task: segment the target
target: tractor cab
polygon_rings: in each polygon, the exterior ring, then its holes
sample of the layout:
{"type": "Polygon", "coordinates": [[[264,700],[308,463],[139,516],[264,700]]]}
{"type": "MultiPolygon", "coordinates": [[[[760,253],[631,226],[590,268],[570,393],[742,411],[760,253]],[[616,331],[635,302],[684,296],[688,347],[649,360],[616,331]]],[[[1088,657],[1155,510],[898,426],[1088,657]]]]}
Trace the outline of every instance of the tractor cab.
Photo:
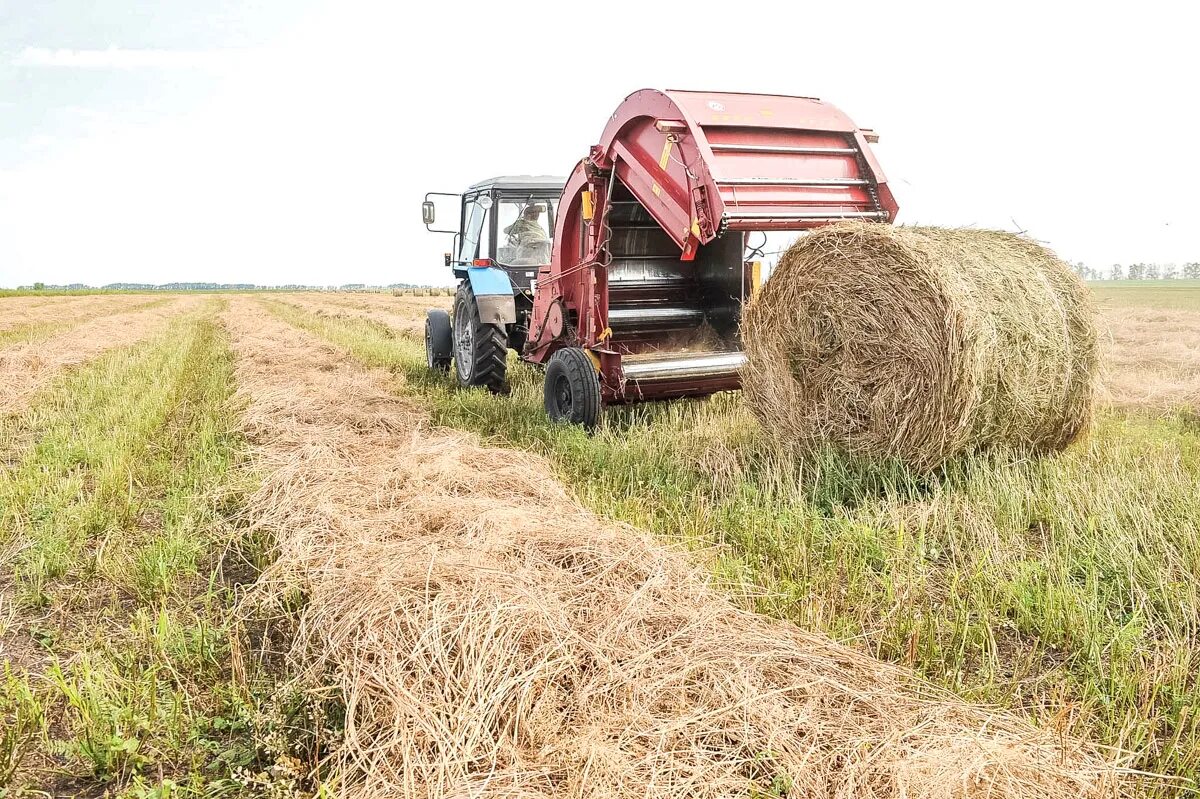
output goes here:
{"type": "Polygon", "coordinates": [[[422,218],[429,231],[454,234],[451,252],[445,254],[445,265],[452,268],[459,283],[452,314],[432,309],[426,319],[426,345],[428,366],[446,372],[453,362],[456,377],[462,386],[485,386],[496,392],[505,390],[505,355],[508,348],[522,352],[527,336],[538,269],[551,263],[552,239],[565,178],[544,176],[503,176],[473,184],[462,195],[428,192],[422,205],[422,218]],[[437,228],[437,197],[448,198],[452,207],[457,200],[458,229],[437,228]]]}
{"type": "Polygon", "coordinates": [[[550,264],[551,246],[558,205],[565,178],[546,176],[501,176],[476,183],[460,195],[429,193],[423,206],[423,216],[427,229],[455,234],[451,252],[446,254],[446,265],[451,266],[459,280],[468,277],[467,269],[474,267],[498,268],[506,272],[515,290],[529,292],[539,266],[550,264]],[[435,230],[435,205],[431,198],[440,196],[460,199],[458,230],[435,230]]]}

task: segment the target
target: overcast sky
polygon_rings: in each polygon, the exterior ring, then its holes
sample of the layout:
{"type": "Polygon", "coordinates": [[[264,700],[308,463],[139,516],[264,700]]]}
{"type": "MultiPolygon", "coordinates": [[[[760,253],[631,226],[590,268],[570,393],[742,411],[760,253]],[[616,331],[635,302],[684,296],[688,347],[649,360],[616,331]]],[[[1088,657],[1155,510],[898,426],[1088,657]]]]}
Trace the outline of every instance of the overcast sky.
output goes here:
{"type": "Polygon", "coordinates": [[[369,2],[365,0],[180,0],[155,4],[125,0],[0,0],[0,284],[188,280],[262,283],[448,283],[452,279],[440,260],[449,238],[427,233],[420,222],[419,203],[428,190],[453,191],[497,173],[567,173],[595,140],[622,96],[642,87],[726,90],[820,96],[883,136],[876,150],[901,205],[901,221],[1024,229],[1069,259],[1095,264],[1200,260],[1200,163],[1195,20],[1184,3],[1080,3],[872,3],[506,2],[369,2]]]}

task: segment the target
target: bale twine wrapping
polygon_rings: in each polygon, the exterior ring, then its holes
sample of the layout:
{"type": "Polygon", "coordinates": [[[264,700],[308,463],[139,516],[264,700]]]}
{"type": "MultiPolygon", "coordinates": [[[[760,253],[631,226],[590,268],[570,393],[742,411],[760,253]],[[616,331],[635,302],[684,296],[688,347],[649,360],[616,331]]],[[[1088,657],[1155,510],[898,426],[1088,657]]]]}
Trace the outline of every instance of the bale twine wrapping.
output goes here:
{"type": "Polygon", "coordinates": [[[968,452],[996,445],[1046,452],[1063,449],[1085,431],[1091,419],[1098,355],[1095,313],[1088,291],[1070,268],[1045,247],[1015,234],[988,230],[890,226],[868,223],[838,223],[803,237],[790,247],[744,315],[742,334],[748,360],[743,376],[744,391],[751,408],[771,433],[805,451],[829,444],[853,454],[897,458],[916,468],[927,469],[968,452]]]}

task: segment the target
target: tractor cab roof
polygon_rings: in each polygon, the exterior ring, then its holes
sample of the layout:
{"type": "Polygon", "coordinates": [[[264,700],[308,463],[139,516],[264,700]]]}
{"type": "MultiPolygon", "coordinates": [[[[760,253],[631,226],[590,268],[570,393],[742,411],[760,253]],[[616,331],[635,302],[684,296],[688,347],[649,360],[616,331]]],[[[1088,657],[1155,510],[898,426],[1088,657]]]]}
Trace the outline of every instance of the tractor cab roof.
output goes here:
{"type": "Polygon", "coordinates": [[[510,175],[508,176],[498,176],[481,181],[469,187],[468,193],[484,190],[548,191],[561,192],[568,178],[556,176],[510,175]]]}

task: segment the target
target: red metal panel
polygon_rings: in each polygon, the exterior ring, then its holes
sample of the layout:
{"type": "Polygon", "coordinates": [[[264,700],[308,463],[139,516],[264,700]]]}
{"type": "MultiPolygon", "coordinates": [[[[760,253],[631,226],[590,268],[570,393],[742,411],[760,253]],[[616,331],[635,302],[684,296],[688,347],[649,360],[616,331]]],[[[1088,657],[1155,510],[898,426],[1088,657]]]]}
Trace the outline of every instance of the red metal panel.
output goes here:
{"type": "Polygon", "coordinates": [[[741,389],[740,375],[731,375],[726,377],[693,379],[683,379],[645,384],[639,384],[633,381],[622,381],[618,380],[605,391],[604,401],[608,404],[619,404],[646,401],[708,396],[721,391],[729,391],[741,389]]]}
{"type": "Polygon", "coordinates": [[[551,306],[558,303],[566,310],[578,310],[581,304],[591,308],[589,297],[590,275],[584,266],[586,256],[595,251],[595,243],[588,240],[592,233],[590,226],[586,226],[582,214],[582,193],[588,189],[589,179],[585,169],[586,161],[581,161],[566,182],[559,204],[552,247],[551,264],[539,268],[527,343],[523,358],[533,362],[542,363],[552,355],[556,347],[554,337],[547,325],[551,318],[551,306]]]}
{"type": "Polygon", "coordinates": [[[813,98],[729,93],[643,90],[630,95],[612,117],[597,147],[597,166],[605,170],[616,163],[619,175],[682,249],[686,259],[698,244],[709,242],[723,229],[806,229],[843,218],[893,219],[897,209],[884,177],[867,144],[853,122],[837,108],[813,98]],[[654,126],[660,120],[668,123],[663,131],[654,126]],[[681,121],[687,132],[675,133],[681,121]]]}
{"type": "Polygon", "coordinates": [[[855,124],[837,108],[816,98],[794,96],[675,90],[667,90],[666,94],[698,125],[732,125],[771,129],[824,131],[850,133],[857,129],[855,124]]]}

